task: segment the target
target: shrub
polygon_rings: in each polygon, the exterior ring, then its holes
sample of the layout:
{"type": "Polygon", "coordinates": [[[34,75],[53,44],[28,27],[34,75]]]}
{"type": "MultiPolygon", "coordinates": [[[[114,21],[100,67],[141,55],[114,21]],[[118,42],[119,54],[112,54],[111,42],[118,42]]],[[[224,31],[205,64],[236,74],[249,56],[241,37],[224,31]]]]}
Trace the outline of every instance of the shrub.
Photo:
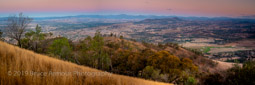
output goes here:
{"type": "Polygon", "coordinates": [[[61,59],[65,59],[66,60],[71,58],[67,58],[71,56],[71,53],[72,49],[69,43],[68,39],[63,37],[63,38],[58,39],[53,41],[53,42],[50,46],[48,50],[48,52],[57,56],[60,56],[61,59]]]}
{"type": "Polygon", "coordinates": [[[161,79],[160,75],[161,71],[162,70],[157,69],[153,70],[153,71],[151,75],[152,79],[155,80],[160,81],[161,79]]]}
{"type": "Polygon", "coordinates": [[[143,70],[143,74],[142,75],[143,77],[149,79],[147,78],[151,78],[151,74],[152,74],[154,70],[153,66],[146,66],[143,70]]]}
{"type": "Polygon", "coordinates": [[[255,85],[255,61],[248,61],[243,64],[243,67],[237,66],[239,65],[233,65],[235,66],[229,69],[226,72],[222,73],[226,75],[222,75],[218,73],[208,75],[202,78],[203,82],[203,84],[208,85],[255,85]]]}
{"type": "Polygon", "coordinates": [[[248,61],[244,63],[243,66],[244,67],[240,67],[237,65],[227,71],[227,75],[226,82],[227,84],[231,84],[246,85],[250,84],[251,85],[255,85],[255,61],[248,61]]]}
{"type": "Polygon", "coordinates": [[[193,77],[188,77],[187,82],[186,80],[185,85],[197,85],[197,82],[195,78],[193,77]]]}

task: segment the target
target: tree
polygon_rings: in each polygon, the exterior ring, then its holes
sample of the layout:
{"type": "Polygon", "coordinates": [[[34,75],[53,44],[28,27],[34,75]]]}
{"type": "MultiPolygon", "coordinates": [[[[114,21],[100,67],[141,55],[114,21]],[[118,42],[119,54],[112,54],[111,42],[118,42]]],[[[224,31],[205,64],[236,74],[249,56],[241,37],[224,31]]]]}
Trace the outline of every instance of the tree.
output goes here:
{"type": "Polygon", "coordinates": [[[180,68],[183,70],[187,70],[188,72],[186,73],[192,74],[198,72],[198,67],[196,66],[192,63],[193,61],[191,59],[187,58],[183,58],[182,57],[181,62],[182,60],[180,68]]]}
{"type": "Polygon", "coordinates": [[[121,39],[125,38],[121,35],[120,38],[121,39]]]}
{"type": "Polygon", "coordinates": [[[103,49],[104,43],[103,38],[99,31],[98,31],[94,34],[96,35],[92,38],[94,39],[90,41],[90,49],[94,52],[94,56],[92,56],[94,60],[94,66],[97,68],[102,69],[103,63],[104,65],[103,61],[104,57],[108,55],[105,55],[105,53],[103,53],[103,49]]]}
{"type": "Polygon", "coordinates": [[[2,35],[3,33],[0,29],[0,41],[3,41],[2,35]]]}
{"type": "Polygon", "coordinates": [[[151,75],[152,79],[159,81],[161,80],[161,79],[160,75],[161,71],[162,70],[157,69],[153,70],[153,73],[151,75]]]}
{"type": "Polygon", "coordinates": [[[110,33],[111,38],[113,35],[113,33],[110,33]]]}
{"type": "Polygon", "coordinates": [[[203,85],[225,85],[223,84],[224,82],[224,78],[221,74],[217,73],[213,73],[215,74],[210,74],[203,77],[202,78],[202,82],[201,80],[202,84],[203,85]]]}
{"type": "Polygon", "coordinates": [[[142,75],[143,77],[149,79],[147,78],[151,78],[151,74],[152,74],[154,70],[153,66],[146,66],[143,70],[143,74],[142,75]]]}
{"type": "Polygon", "coordinates": [[[94,63],[91,63],[91,66],[95,68],[102,69],[109,69],[110,64],[111,66],[111,61],[108,54],[107,54],[105,49],[104,51],[104,39],[100,32],[98,30],[95,34],[95,36],[93,38],[89,37],[86,38],[83,43],[82,47],[83,51],[86,51],[83,53],[87,53],[85,54],[85,58],[89,53],[89,58],[86,59],[92,59],[90,60],[94,63]]]}
{"type": "Polygon", "coordinates": [[[129,69],[131,71],[133,76],[139,75],[138,74],[138,72],[142,70],[143,70],[143,68],[147,65],[143,64],[146,63],[146,59],[142,56],[139,56],[141,55],[137,52],[133,52],[131,51],[127,50],[125,51],[129,53],[127,56],[127,62],[126,60],[127,64],[128,68],[129,67],[128,71],[129,69]]]}
{"type": "Polygon", "coordinates": [[[71,53],[72,49],[67,38],[64,37],[59,39],[53,41],[53,42],[50,46],[48,52],[49,50],[49,53],[59,56],[61,56],[59,57],[66,60],[71,59],[67,56],[71,56],[71,53]]]}
{"type": "Polygon", "coordinates": [[[205,85],[255,85],[255,61],[247,61],[245,62],[244,62],[242,67],[238,65],[233,65],[235,66],[231,68],[226,71],[224,71],[220,73],[216,73],[204,76],[202,79],[202,83],[205,85]]]}
{"type": "Polygon", "coordinates": [[[236,84],[234,85],[255,85],[255,61],[246,61],[245,64],[244,62],[242,67],[241,67],[237,65],[236,64],[233,68],[229,69],[228,69],[227,73],[227,77],[225,81],[226,84],[232,85],[236,84]]]}
{"type": "Polygon", "coordinates": [[[0,29],[0,39],[2,36],[2,31],[0,29]]]}
{"type": "Polygon", "coordinates": [[[124,62],[128,62],[128,56],[132,53],[130,51],[126,50],[117,50],[113,56],[111,57],[113,69],[114,72],[128,75],[130,74],[127,72],[131,70],[128,63],[122,63],[124,62]]]}
{"type": "Polygon", "coordinates": [[[6,30],[7,28],[7,33],[6,33],[9,37],[14,39],[17,40],[19,48],[20,47],[22,47],[21,42],[22,37],[24,32],[28,25],[32,20],[31,18],[27,17],[26,17],[21,13],[20,12],[19,16],[13,15],[15,16],[9,16],[7,22],[8,22],[7,26],[6,30]]]}
{"type": "Polygon", "coordinates": [[[166,51],[160,51],[148,57],[147,61],[147,65],[153,66],[155,69],[159,69],[163,72],[161,73],[164,74],[168,73],[169,77],[170,78],[168,78],[171,83],[185,83],[185,80],[187,80],[189,76],[194,76],[196,73],[198,68],[191,62],[193,61],[187,58],[184,58],[180,60],[179,58],[175,56],[170,54],[166,51]]]}
{"type": "Polygon", "coordinates": [[[42,41],[43,40],[44,40],[47,35],[47,33],[42,33],[41,27],[37,24],[35,30],[36,31],[30,30],[29,32],[25,33],[25,39],[24,37],[21,41],[22,46],[25,48],[35,50],[33,51],[38,52],[39,46],[42,41]]]}
{"type": "Polygon", "coordinates": [[[158,52],[148,58],[148,64],[154,67],[160,68],[162,71],[162,72],[167,73],[169,69],[174,69],[178,68],[181,62],[179,58],[175,56],[170,54],[166,51],[161,51],[159,52],[158,52]]]}

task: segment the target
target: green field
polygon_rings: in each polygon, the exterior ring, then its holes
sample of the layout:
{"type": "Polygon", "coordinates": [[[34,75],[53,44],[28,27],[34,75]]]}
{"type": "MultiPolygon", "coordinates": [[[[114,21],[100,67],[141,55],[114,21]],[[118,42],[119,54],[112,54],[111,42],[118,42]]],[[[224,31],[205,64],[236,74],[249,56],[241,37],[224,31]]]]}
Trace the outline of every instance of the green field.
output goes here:
{"type": "Polygon", "coordinates": [[[208,53],[211,49],[212,48],[235,48],[231,46],[220,47],[208,46],[204,46],[206,47],[202,47],[201,46],[200,51],[204,53],[208,53]]]}

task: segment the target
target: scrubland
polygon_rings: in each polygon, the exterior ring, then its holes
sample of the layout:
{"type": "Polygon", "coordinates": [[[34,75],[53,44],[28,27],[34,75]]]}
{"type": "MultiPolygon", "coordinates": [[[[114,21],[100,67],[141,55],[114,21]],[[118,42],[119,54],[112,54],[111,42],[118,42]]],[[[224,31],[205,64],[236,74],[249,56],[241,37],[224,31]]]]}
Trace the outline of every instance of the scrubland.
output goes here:
{"type": "Polygon", "coordinates": [[[158,82],[131,77],[114,74],[113,74],[95,69],[84,66],[81,66],[70,62],[64,61],[43,55],[35,53],[31,51],[20,48],[0,41],[0,85],[168,85],[170,84],[158,82]]]}

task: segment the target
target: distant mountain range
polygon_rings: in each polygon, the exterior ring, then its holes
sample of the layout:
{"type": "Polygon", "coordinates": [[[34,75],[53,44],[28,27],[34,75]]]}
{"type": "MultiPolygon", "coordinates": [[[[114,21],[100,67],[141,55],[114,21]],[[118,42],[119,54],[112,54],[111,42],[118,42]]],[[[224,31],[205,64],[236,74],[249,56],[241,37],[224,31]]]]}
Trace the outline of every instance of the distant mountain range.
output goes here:
{"type": "MultiPolygon", "coordinates": [[[[31,17],[35,20],[39,20],[52,19],[61,19],[76,18],[84,18],[99,19],[141,19],[139,20],[148,19],[155,19],[170,18],[177,17],[181,19],[188,20],[244,20],[255,21],[255,19],[253,18],[246,18],[248,17],[242,18],[238,18],[222,17],[216,17],[212,18],[206,17],[190,17],[174,16],[164,16],[148,15],[133,15],[121,14],[119,15],[85,15],[69,16],[53,17],[31,17]]],[[[0,17],[0,21],[5,20],[8,18],[6,17],[0,17]]]]}
{"type": "Polygon", "coordinates": [[[173,18],[169,18],[155,19],[146,19],[138,22],[134,22],[137,24],[169,24],[169,22],[174,23],[184,21],[183,19],[176,17],[171,17],[173,18]]]}

